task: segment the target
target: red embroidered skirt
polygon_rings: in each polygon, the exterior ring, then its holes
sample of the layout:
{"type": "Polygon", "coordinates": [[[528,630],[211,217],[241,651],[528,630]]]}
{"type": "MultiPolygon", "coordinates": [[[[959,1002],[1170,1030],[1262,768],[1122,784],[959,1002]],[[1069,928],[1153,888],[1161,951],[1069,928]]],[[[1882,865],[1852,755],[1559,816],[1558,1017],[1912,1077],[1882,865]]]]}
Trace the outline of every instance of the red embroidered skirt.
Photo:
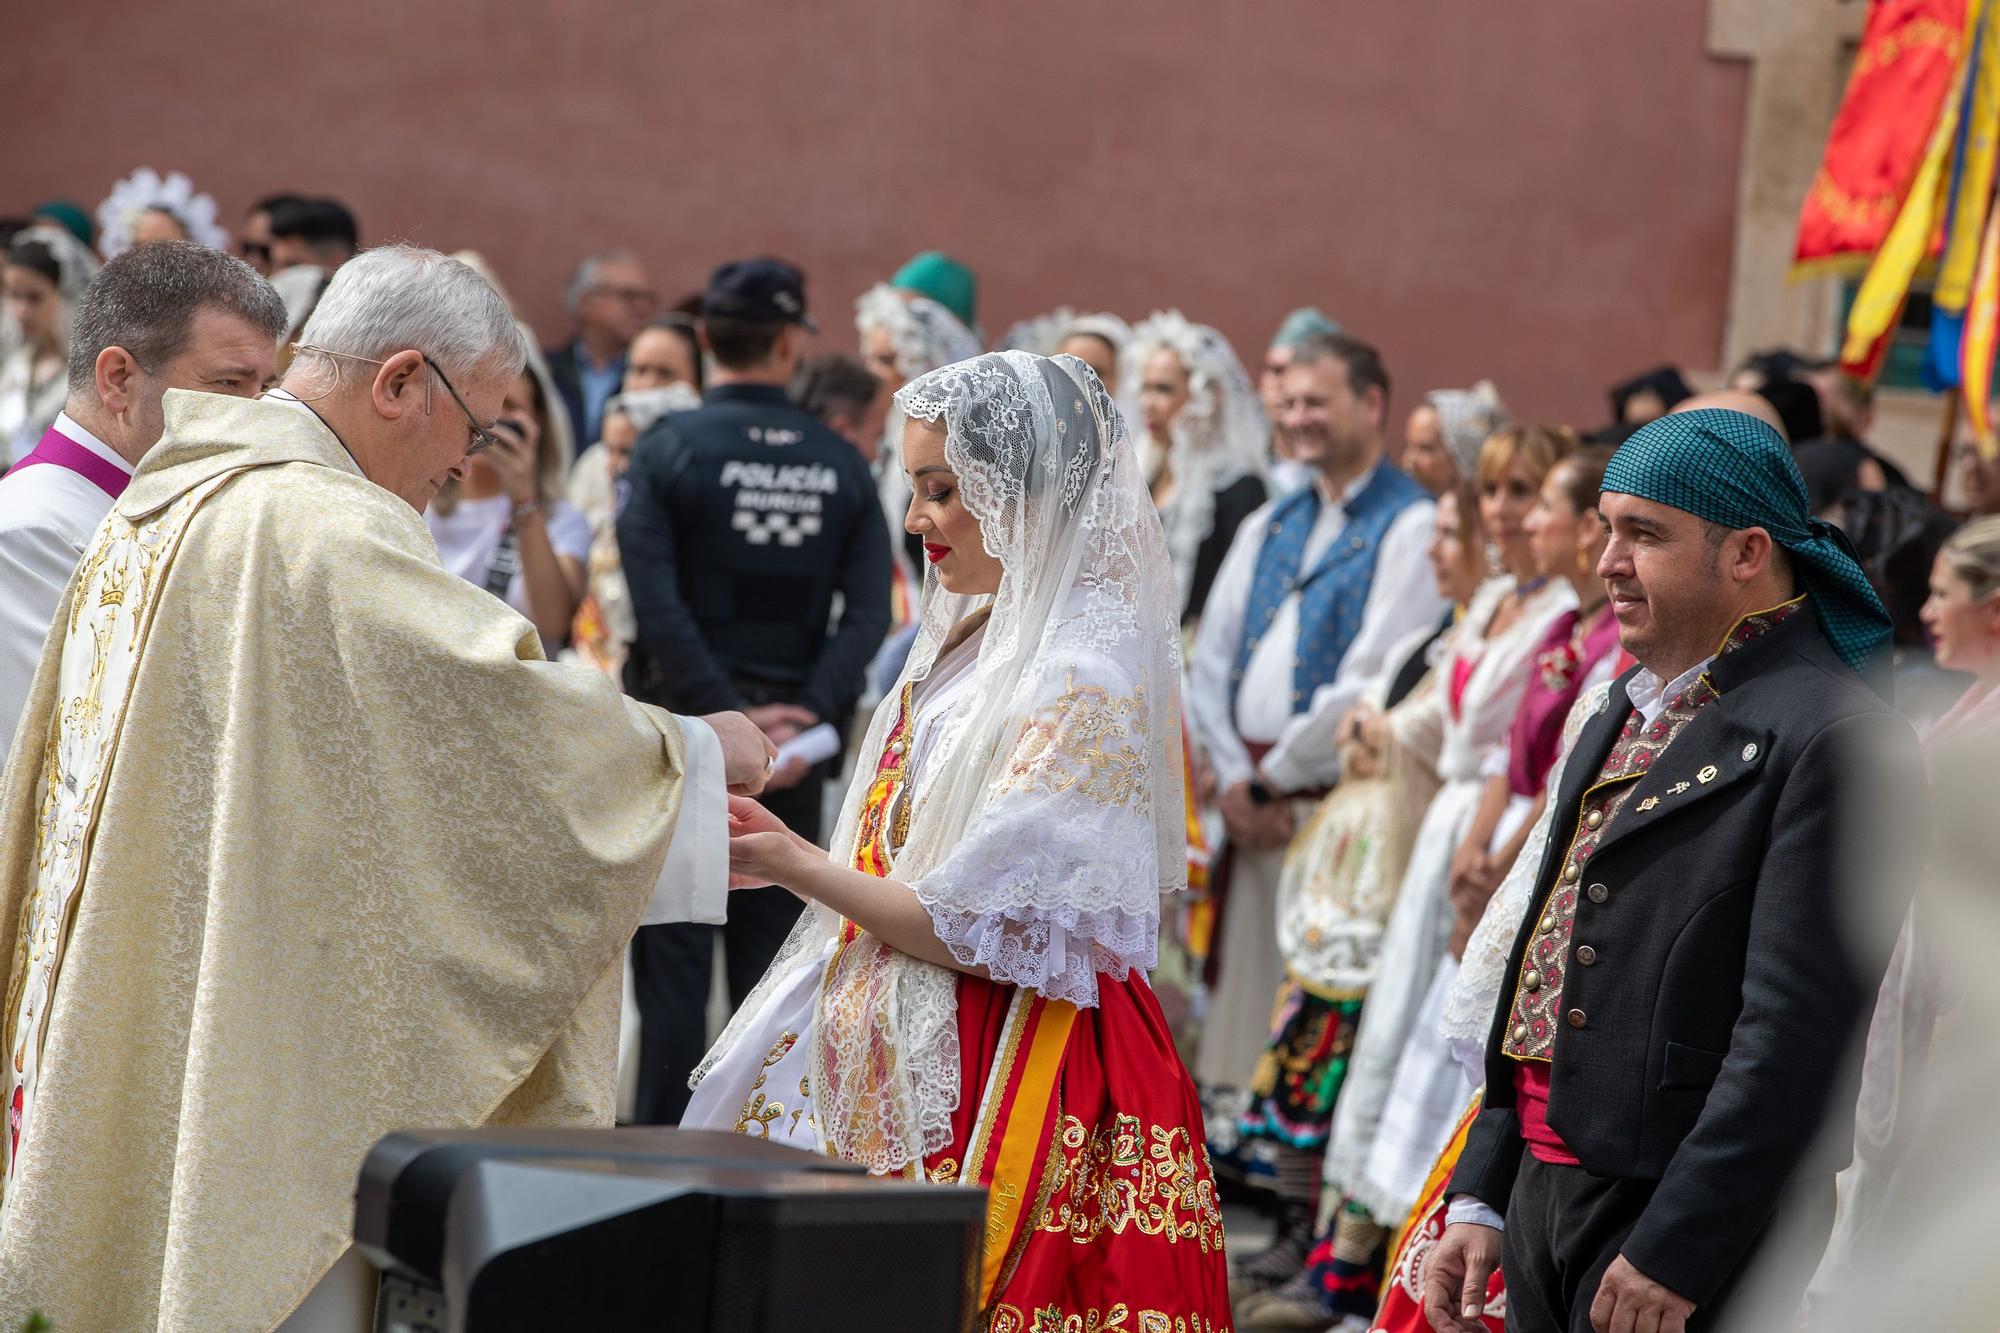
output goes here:
{"type": "Polygon", "coordinates": [[[1099,1006],[1087,1010],[966,974],[957,979],[962,1093],[951,1145],[924,1163],[932,1180],[977,1179],[990,1190],[982,1293],[993,1333],[1087,1330],[1106,1333],[1226,1333],[1230,1323],[1222,1220],[1203,1137],[1199,1101],[1151,989],[1138,974],[1121,981],[1099,974],[1099,1006]]]}

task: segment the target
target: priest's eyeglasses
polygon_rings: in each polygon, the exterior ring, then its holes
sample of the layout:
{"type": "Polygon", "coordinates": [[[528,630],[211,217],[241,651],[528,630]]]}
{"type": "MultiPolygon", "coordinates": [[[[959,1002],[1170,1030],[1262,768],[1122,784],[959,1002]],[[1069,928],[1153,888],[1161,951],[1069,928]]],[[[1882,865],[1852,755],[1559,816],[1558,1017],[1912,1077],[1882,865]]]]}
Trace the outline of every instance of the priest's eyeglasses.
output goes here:
{"type": "MultiPolygon", "coordinates": [[[[466,419],[472,435],[472,442],[466,451],[467,458],[478,454],[500,443],[497,437],[481,425],[438,364],[426,353],[420,353],[426,365],[444,387],[466,419]]],[[[336,358],[354,360],[379,366],[385,364],[384,360],[335,351],[312,344],[293,343],[293,351],[309,351],[336,358]]],[[[432,411],[429,384],[427,379],[424,409],[426,416],[432,411]]]]}

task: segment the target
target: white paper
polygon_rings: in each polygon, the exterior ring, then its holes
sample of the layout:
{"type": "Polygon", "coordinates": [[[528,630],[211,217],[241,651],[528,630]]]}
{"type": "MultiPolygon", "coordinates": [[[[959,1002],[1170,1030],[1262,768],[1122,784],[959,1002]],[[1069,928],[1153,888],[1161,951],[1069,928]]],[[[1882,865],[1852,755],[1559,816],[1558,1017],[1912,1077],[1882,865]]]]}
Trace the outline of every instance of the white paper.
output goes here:
{"type": "Polygon", "coordinates": [[[839,732],[831,723],[822,723],[788,740],[779,748],[775,768],[782,769],[794,759],[803,760],[808,766],[815,765],[837,754],[841,747],[839,732]]]}

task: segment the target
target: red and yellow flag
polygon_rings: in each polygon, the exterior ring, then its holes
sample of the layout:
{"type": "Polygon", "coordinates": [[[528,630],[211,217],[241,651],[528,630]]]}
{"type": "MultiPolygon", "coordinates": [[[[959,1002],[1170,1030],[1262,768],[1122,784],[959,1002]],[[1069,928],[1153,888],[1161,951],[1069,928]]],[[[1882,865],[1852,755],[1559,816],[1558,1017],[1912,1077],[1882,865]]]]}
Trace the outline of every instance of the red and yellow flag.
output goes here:
{"type": "Polygon", "coordinates": [[[1965,0],[1873,0],[1849,81],[1834,120],[1822,162],[1802,208],[1792,269],[1795,277],[1830,270],[1856,273],[1869,265],[1903,207],[1959,71],[1966,26],[1965,0]]]}
{"type": "Polygon", "coordinates": [[[1961,341],[1961,385],[1966,387],[1961,399],[1981,455],[1990,460],[2000,453],[2000,442],[1993,429],[1990,398],[1987,390],[1994,372],[1996,335],[2000,335],[2000,249],[2000,209],[1993,210],[1988,217],[1979,250],[1961,341]]]}

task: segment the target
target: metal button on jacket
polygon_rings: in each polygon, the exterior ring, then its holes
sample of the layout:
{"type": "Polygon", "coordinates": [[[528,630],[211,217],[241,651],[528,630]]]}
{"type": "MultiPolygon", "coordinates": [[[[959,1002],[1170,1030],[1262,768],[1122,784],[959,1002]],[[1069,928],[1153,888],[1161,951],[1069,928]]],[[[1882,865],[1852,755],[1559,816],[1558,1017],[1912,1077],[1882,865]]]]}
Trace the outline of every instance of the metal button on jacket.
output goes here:
{"type": "Polygon", "coordinates": [[[1587,1017],[1584,1011],[1580,1009],[1571,1009],[1566,1016],[1566,1020],[1571,1027],[1579,1029],[1584,1027],[1587,1022],[1587,1017]]]}
{"type": "Polygon", "coordinates": [[[1523,983],[1526,989],[1531,992],[1539,990],[1542,984],[1542,976],[1538,971],[1530,970],[1524,974],[1523,983]]]}
{"type": "Polygon", "coordinates": [[[1512,1033],[1513,1040],[1517,1043],[1525,1042],[1530,1031],[1527,1024],[1523,1023],[1514,1025],[1512,1033]]]}
{"type": "Polygon", "coordinates": [[[1603,904],[1608,898],[1609,890],[1603,883],[1593,883],[1586,889],[1586,895],[1591,902],[1597,904],[1603,904]]]}
{"type": "Polygon", "coordinates": [[[1585,967],[1593,966],[1597,960],[1597,954],[1594,948],[1588,945],[1582,945],[1577,948],[1575,955],[1578,962],[1585,967]]]}
{"type": "Polygon", "coordinates": [[[1603,811],[1593,810],[1588,815],[1585,821],[1587,827],[1594,830],[1600,828],[1604,821],[1603,811]]]}
{"type": "Polygon", "coordinates": [[[1562,879],[1564,883],[1574,883],[1579,876],[1579,868],[1575,863],[1571,863],[1562,871],[1562,879]]]}

